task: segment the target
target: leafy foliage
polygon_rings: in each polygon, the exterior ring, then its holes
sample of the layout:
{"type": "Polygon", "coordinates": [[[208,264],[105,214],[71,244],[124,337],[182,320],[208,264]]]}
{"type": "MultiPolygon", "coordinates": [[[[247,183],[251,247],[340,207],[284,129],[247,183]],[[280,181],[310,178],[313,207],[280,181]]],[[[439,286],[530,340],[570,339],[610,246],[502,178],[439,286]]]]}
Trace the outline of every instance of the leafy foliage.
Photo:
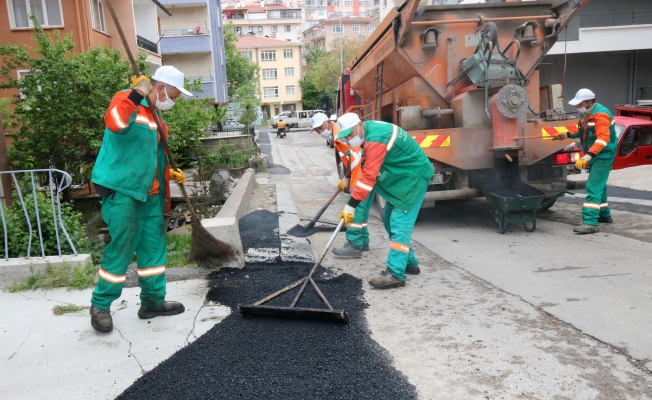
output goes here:
{"type": "Polygon", "coordinates": [[[192,245],[192,236],[189,234],[177,234],[167,233],[167,250],[168,252],[166,264],[166,268],[173,268],[190,266],[195,264],[188,261],[189,252],[192,245]]]}
{"type": "Polygon", "coordinates": [[[315,87],[313,82],[302,78],[299,82],[301,88],[303,108],[308,109],[321,109],[321,100],[322,92],[315,87]]]}
{"type": "Polygon", "coordinates": [[[91,306],[84,306],[72,304],[65,304],[63,305],[55,305],[52,310],[54,314],[58,316],[63,315],[68,313],[72,313],[84,310],[89,308],[91,306]]]}
{"type": "Polygon", "coordinates": [[[238,38],[235,32],[235,25],[229,21],[224,27],[224,45],[227,75],[227,84],[231,101],[256,100],[258,91],[257,84],[257,79],[259,70],[259,66],[251,61],[246,57],[241,55],[235,44],[238,38]]]}
{"type": "MultiPolygon", "coordinates": [[[[118,91],[129,87],[129,78],[133,73],[131,67],[118,50],[112,50],[102,46],[92,48],[82,53],[75,53],[71,34],[61,38],[59,30],[54,30],[51,35],[44,32],[36,19],[32,17],[35,26],[34,35],[36,46],[33,50],[21,45],[0,45],[0,89],[20,89],[21,95],[14,96],[16,127],[10,152],[10,159],[16,167],[22,169],[55,167],[69,172],[76,184],[89,180],[92,168],[101,144],[104,131],[104,114],[112,98],[118,91]],[[20,80],[14,76],[16,69],[30,71],[30,75],[20,80]]],[[[145,53],[138,56],[139,67],[145,70],[145,53]]]]}

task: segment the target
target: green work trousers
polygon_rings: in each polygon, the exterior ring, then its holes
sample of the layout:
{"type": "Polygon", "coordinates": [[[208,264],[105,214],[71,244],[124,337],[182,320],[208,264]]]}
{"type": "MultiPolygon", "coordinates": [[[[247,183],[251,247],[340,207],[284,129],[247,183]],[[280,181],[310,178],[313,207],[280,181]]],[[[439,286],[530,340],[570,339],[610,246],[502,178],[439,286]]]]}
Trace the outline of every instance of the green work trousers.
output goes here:
{"type": "Polygon", "coordinates": [[[357,249],[361,250],[364,246],[369,244],[368,221],[370,208],[371,208],[375,199],[375,190],[373,190],[368,194],[367,198],[356,207],[354,219],[347,225],[346,236],[347,240],[357,249]]]}
{"type": "Polygon", "coordinates": [[[427,190],[427,186],[421,190],[417,200],[410,210],[404,212],[387,202],[384,214],[384,225],[390,239],[390,249],[387,261],[387,267],[392,274],[397,278],[401,280],[406,280],[405,272],[406,266],[417,267],[419,263],[410,245],[412,232],[424,198],[427,190]]]}
{"type": "Polygon", "coordinates": [[[584,202],[582,215],[584,224],[598,226],[598,217],[610,217],[611,215],[607,200],[607,191],[606,187],[610,171],[612,167],[613,161],[607,161],[596,159],[590,166],[589,177],[586,184],[586,191],[587,195],[584,202]]]}
{"type": "Polygon", "coordinates": [[[137,254],[138,283],[141,288],[141,307],[150,309],[163,305],[166,293],[165,266],[167,256],[166,243],[166,232],[160,195],[150,195],[145,203],[119,192],[115,192],[102,200],[102,216],[107,225],[112,240],[104,250],[99,271],[99,279],[90,301],[96,308],[109,309],[112,302],[120,297],[129,265],[132,263],[134,253],[137,254]]]}

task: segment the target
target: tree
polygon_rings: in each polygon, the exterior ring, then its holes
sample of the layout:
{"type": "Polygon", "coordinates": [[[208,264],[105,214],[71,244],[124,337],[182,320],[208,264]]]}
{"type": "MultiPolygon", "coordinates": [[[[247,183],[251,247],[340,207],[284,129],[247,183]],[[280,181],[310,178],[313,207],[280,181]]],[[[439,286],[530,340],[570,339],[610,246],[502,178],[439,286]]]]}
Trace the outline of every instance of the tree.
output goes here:
{"type": "MultiPolygon", "coordinates": [[[[88,182],[92,168],[101,145],[105,126],[104,115],[112,98],[118,91],[129,87],[129,80],[133,73],[131,67],[118,50],[112,50],[102,46],[92,48],[83,53],[75,53],[71,34],[61,38],[58,29],[49,35],[44,32],[33,16],[36,49],[29,49],[25,46],[9,45],[0,45],[0,89],[19,89],[21,93],[14,96],[15,131],[10,149],[10,159],[16,168],[56,168],[67,171],[76,183],[88,182]],[[13,75],[15,70],[30,70],[29,76],[17,80],[13,75]]],[[[140,54],[138,60],[141,70],[145,69],[144,54],[140,54]]]]}
{"type": "Polygon", "coordinates": [[[235,27],[233,23],[229,21],[224,27],[224,45],[227,75],[227,84],[229,92],[229,96],[232,101],[240,101],[245,99],[256,98],[258,93],[257,80],[259,70],[259,66],[251,61],[248,57],[241,55],[235,44],[238,38],[235,32],[235,27]]]}
{"type": "Polygon", "coordinates": [[[299,81],[301,89],[303,107],[306,109],[321,109],[321,100],[322,92],[315,87],[311,80],[307,80],[305,78],[299,81]]]}
{"type": "Polygon", "coordinates": [[[13,126],[13,115],[9,107],[11,100],[10,98],[0,98],[0,114],[2,118],[2,124],[5,131],[13,126]]]}

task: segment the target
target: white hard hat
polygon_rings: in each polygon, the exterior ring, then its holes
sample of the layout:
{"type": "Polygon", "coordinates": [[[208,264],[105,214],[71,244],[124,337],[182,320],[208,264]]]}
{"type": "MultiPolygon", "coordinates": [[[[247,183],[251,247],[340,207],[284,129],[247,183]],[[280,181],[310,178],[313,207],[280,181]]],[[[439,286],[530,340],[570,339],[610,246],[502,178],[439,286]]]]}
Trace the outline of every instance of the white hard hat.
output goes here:
{"type": "Polygon", "coordinates": [[[157,69],[152,79],[162,83],[168,84],[174,87],[179,90],[184,95],[192,97],[194,95],[184,88],[184,74],[180,71],[174,67],[170,66],[162,66],[157,69]]]}
{"type": "Polygon", "coordinates": [[[323,113],[316,113],[309,119],[311,119],[311,123],[313,131],[316,128],[321,126],[325,121],[329,120],[327,116],[323,113]]]}
{"type": "Polygon", "coordinates": [[[351,133],[351,129],[359,123],[362,122],[356,113],[346,113],[339,117],[337,121],[338,126],[340,133],[337,138],[338,139],[343,138],[347,136],[351,133]]]}
{"type": "Polygon", "coordinates": [[[595,94],[590,90],[585,88],[579,90],[573,99],[569,101],[569,104],[574,106],[585,100],[594,100],[595,98],[595,94]]]}

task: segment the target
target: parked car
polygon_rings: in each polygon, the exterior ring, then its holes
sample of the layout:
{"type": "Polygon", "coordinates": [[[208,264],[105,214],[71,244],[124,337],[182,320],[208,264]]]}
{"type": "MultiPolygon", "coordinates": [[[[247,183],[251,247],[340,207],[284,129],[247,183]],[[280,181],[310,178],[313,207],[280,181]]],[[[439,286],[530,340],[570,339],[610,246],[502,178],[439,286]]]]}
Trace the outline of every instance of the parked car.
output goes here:
{"type": "Polygon", "coordinates": [[[630,117],[615,116],[616,132],[618,139],[618,145],[616,157],[613,166],[613,170],[641,165],[652,164],[652,121],[643,119],[630,117]]]}
{"type": "Polygon", "coordinates": [[[279,114],[271,119],[271,123],[272,127],[277,128],[278,122],[281,118],[286,124],[286,130],[288,131],[292,128],[310,128],[311,126],[310,117],[315,113],[320,112],[324,112],[321,110],[304,110],[300,111],[284,111],[279,114]]]}

